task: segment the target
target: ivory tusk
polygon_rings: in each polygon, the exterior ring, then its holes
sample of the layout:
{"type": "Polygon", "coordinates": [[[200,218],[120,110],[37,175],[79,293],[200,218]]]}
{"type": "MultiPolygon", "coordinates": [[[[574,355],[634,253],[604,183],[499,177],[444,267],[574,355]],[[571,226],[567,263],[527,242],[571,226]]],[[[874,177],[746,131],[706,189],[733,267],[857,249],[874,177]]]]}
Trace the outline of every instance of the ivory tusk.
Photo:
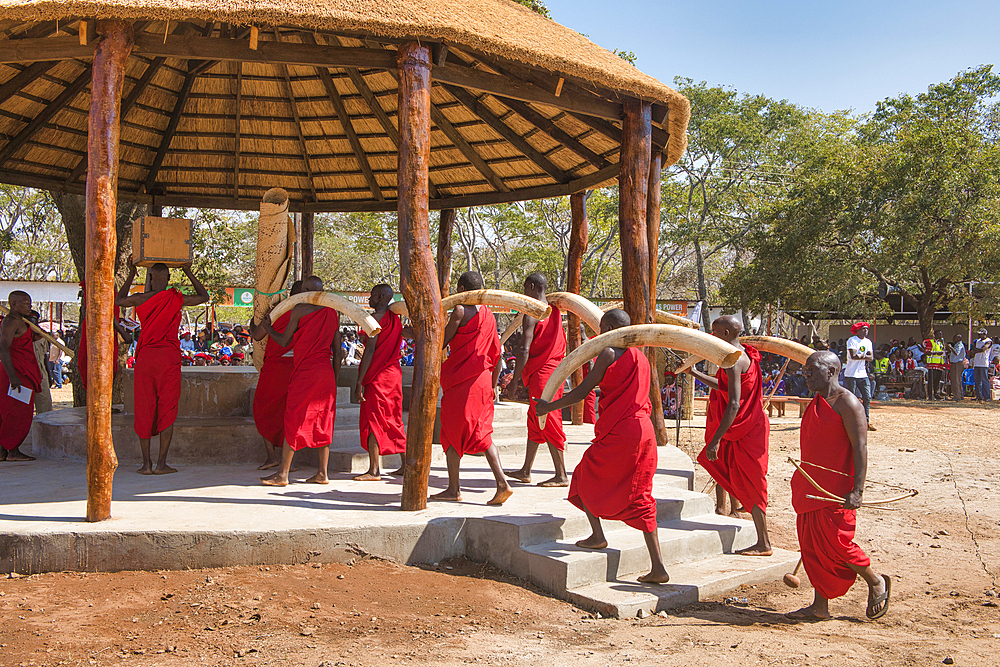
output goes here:
{"type": "MultiPolygon", "coordinates": [[[[795,361],[804,365],[809,356],[816,351],[794,341],[768,336],[740,336],[740,343],[748,344],[761,351],[779,355],[795,361]]],[[[692,357],[674,372],[678,374],[685,372],[695,364],[704,360],[700,358],[692,357]]]]}
{"type": "Polygon", "coordinates": [[[547,304],[526,295],[504,290],[485,289],[460,292],[442,299],[442,308],[446,312],[458,305],[482,305],[504,307],[521,313],[525,313],[539,320],[547,318],[551,313],[551,307],[547,304]]]}
{"type": "Polygon", "coordinates": [[[547,301],[562,310],[578,317],[596,334],[600,334],[600,322],[605,312],[591,301],[579,295],[568,292],[555,292],[546,295],[547,301]]]}
{"type": "Polygon", "coordinates": [[[512,321],[500,337],[501,348],[513,334],[521,325],[523,321],[523,313],[519,313],[512,321]]]}
{"type": "Polygon", "coordinates": [[[389,311],[394,313],[401,317],[409,319],[409,314],[407,305],[404,299],[391,303],[388,309],[389,311]]]}
{"type": "MultiPolygon", "coordinates": [[[[655,324],[668,324],[696,329],[700,328],[699,324],[688,319],[662,310],[656,309],[654,313],[655,324]]],[[[605,312],[615,308],[623,308],[623,301],[614,301],[602,307],[602,311],[605,312]]]]}
{"type": "Polygon", "coordinates": [[[361,306],[343,297],[329,292],[317,291],[307,291],[288,298],[279,303],[269,313],[272,323],[283,314],[299,304],[308,304],[322,306],[336,310],[344,314],[361,326],[368,336],[377,336],[381,330],[379,323],[361,306]]]}
{"type": "MultiPolygon", "coordinates": [[[[589,339],[564,358],[546,383],[541,398],[546,401],[551,401],[557,390],[574,371],[588,361],[596,357],[605,347],[663,347],[681,350],[706,358],[722,368],[732,367],[740,358],[743,352],[716,337],[696,330],[671,325],[653,324],[641,324],[619,328],[589,339]]],[[[543,428],[547,414],[539,417],[539,425],[543,428]]]]}
{"type": "MultiPolygon", "coordinates": [[[[55,338],[30,321],[25,320],[25,322],[33,332],[39,334],[47,341],[56,346],[70,357],[75,358],[76,354],[74,351],[63,344],[58,342],[55,338]]],[[[5,307],[0,305],[0,315],[7,315],[10,311],[5,307]]]]}

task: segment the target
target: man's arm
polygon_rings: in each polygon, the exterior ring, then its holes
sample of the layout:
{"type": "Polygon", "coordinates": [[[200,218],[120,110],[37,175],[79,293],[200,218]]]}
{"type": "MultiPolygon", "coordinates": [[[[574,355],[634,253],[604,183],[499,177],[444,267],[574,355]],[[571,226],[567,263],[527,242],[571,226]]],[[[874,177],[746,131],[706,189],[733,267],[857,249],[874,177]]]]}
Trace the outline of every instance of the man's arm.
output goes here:
{"type": "MultiPolygon", "coordinates": [[[[379,336],[369,336],[363,352],[359,367],[357,379],[355,387],[355,395],[360,402],[364,401],[363,381],[371,364],[374,352],[378,344],[379,336]]],[[[377,316],[375,320],[381,320],[377,316]]],[[[340,349],[338,344],[336,349],[340,349]]]]}
{"type": "Polygon", "coordinates": [[[854,469],[854,489],[847,495],[843,508],[848,509],[856,509],[860,507],[866,479],[867,465],[867,423],[863,407],[853,393],[844,390],[834,402],[833,408],[841,416],[846,431],[852,446],[854,469]]]}
{"type": "Polygon", "coordinates": [[[711,389],[718,390],[719,388],[717,379],[704,373],[693,366],[691,366],[687,372],[705,384],[711,389]]]}
{"type": "Polygon", "coordinates": [[[11,387],[16,391],[19,390],[22,384],[22,379],[15,371],[10,354],[10,347],[14,339],[15,325],[14,319],[10,317],[5,317],[0,324],[0,362],[5,370],[11,387]]]}
{"type": "Polygon", "coordinates": [[[182,270],[194,287],[196,291],[196,295],[185,295],[183,298],[183,307],[200,305],[209,302],[209,295],[206,289],[200,281],[195,276],[192,271],[190,263],[182,266],[182,270]]]}
{"type": "Polygon", "coordinates": [[[453,310],[449,318],[446,328],[443,340],[443,348],[447,347],[448,345],[455,336],[460,325],[465,316],[465,306],[461,305],[457,305],[453,310]]]}
{"type": "Polygon", "coordinates": [[[584,400],[587,396],[601,381],[610,365],[615,362],[616,354],[614,348],[608,347],[601,351],[595,361],[592,369],[584,378],[580,384],[557,400],[548,402],[536,398],[536,414],[541,415],[570,406],[584,400]]]}
{"type": "Polygon", "coordinates": [[[283,347],[287,347],[291,343],[301,317],[306,314],[304,304],[298,304],[292,310],[288,324],[282,333],[277,332],[272,326],[269,315],[265,317],[261,324],[268,336],[278,344],[283,347]]]}
{"type": "Polygon", "coordinates": [[[538,320],[525,314],[522,323],[522,340],[521,345],[515,356],[516,360],[512,378],[507,390],[508,398],[512,400],[516,397],[518,383],[521,379],[524,367],[526,363],[533,340],[534,333],[538,320]]]}
{"type": "Polygon", "coordinates": [[[133,307],[141,304],[147,297],[142,293],[138,293],[130,296],[129,293],[138,269],[132,264],[127,278],[120,290],[118,292],[115,299],[115,305],[122,307],[133,307]]]}
{"type": "Polygon", "coordinates": [[[338,326],[333,339],[334,352],[333,359],[333,365],[335,376],[339,378],[342,366],[343,355],[341,354],[342,334],[340,327],[338,326]]]}
{"type": "Polygon", "coordinates": [[[709,460],[716,460],[718,456],[718,451],[721,440],[734,421],[739,411],[741,392],[741,374],[739,370],[740,363],[726,369],[728,384],[728,403],[724,411],[717,429],[707,449],[706,454],[709,460]]]}

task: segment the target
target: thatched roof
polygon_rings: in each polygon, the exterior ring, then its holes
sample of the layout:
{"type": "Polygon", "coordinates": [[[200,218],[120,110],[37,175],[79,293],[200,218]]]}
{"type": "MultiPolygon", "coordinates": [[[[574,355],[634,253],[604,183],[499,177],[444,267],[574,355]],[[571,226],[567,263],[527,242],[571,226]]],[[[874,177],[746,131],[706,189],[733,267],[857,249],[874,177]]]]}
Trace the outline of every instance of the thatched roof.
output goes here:
{"type": "Polygon", "coordinates": [[[120,181],[121,196],[189,206],[254,207],[263,191],[276,185],[290,190],[296,207],[306,210],[394,210],[397,142],[395,49],[400,42],[415,39],[434,47],[431,205],[439,208],[558,195],[605,182],[617,176],[621,102],[630,97],[653,102],[654,144],[662,148],[666,165],[678,160],[684,149],[689,107],[686,98],[576,33],[507,0],[315,0],[297,3],[178,0],[31,2],[0,0],[0,181],[79,192],[85,181],[89,72],[94,18],[121,18],[135,21],[136,46],[126,71],[120,181]],[[250,49],[251,27],[259,45],[250,49]]]}

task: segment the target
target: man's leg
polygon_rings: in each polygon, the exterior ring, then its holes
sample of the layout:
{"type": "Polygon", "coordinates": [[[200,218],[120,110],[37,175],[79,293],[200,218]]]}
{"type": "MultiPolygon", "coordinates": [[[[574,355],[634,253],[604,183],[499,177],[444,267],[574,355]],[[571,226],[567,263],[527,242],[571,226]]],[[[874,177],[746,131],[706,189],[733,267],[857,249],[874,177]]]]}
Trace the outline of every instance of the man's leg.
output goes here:
{"type": "Polygon", "coordinates": [[[354,477],[354,481],[380,481],[381,477],[380,472],[380,457],[378,445],[375,435],[369,432],[367,446],[369,457],[369,468],[367,472],[361,475],[354,477]]]}
{"type": "Polygon", "coordinates": [[[569,487],[569,481],[565,465],[564,452],[550,443],[548,446],[553,462],[555,470],[555,475],[550,479],[537,484],[542,487],[569,487]]]}
{"type": "Polygon", "coordinates": [[[485,456],[496,481],[497,489],[495,496],[491,500],[486,503],[489,505],[501,505],[514,493],[506,481],[499,457],[498,451],[495,445],[492,444],[485,452],[485,456]]]}
{"type": "Polygon", "coordinates": [[[153,470],[150,449],[150,438],[140,438],[140,446],[142,458],[142,467],[136,471],[140,474],[153,475],[153,470]]]}
{"type": "Polygon", "coordinates": [[[767,529],[766,516],[760,507],[755,505],[751,511],[751,515],[754,522],[758,538],[757,543],[753,546],[736,552],[741,555],[760,556],[770,556],[774,553],[769,541],[769,537],[767,529]]]}
{"type": "Polygon", "coordinates": [[[281,457],[276,448],[273,444],[265,438],[264,440],[264,444],[266,452],[266,461],[258,467],[258,470],[265,470],[276,467],[279,465],[281,457]]]}
{"type": "Polygon", "coordinates": [[[606,548],[608,545],[600,519],[591,514],[585,507],[584,509],[592,530],[592,535],[586,539],[575,542],[578,547],[597,550],[606,548]]]}
{"type": "MultiPolygon", "coordinates": [[[[869,606],[872,606],[872,601],[882,596],[886,593],[886,579],[876,573],[871,566],[862,567],[851,564],[847,564],[849,568],[854,571],[865,580],[869,588],[869,606]]],[[[885,605],[889,603],[887,599],[880,604],[885,605]]]]}
{"type": "Polygon", "coordinates": [[[962,402],[964,397],[964,390],[962,382],[962,374],[963,368],[961,364],[956,363],[952,363],[951,370],[952,400],[958,402],[962,402]]]}
{"type": "Polygon", "coordinates": [[[798,620],[827,620],[831,618],[829,610],[829,601],[821,595],[818,591],[814,591],[814,600],[812,604],[796,611],[786,614],[787,618],[798,620]]]}
{"type": "Polygon", "coordinates": [[[282,449],[282,454],[278,472],[266,477],[261,477],[260,480],[264,485],[273,486],[287,486],[289,481],[288,477],[294,454],[294,450],[290,447],[286,441],[282,449]]]}
{"type": "Polygon", "coordinates": [[[506,471],[506,476],[523,483],[531,483],[531,469],[540,443],[533,442],[529,439],[527,442],[524,463],[521,469],[514,471],[506,471]]]}
{"type": "Polygon", "coordinates": [[[855,378],[855,383],[860,389],[860,395],[859,397],[863,404],[865,410],[866,418],[870,424],[871,385],[868,378],[855,378]]]}
{"type": "Polygon", "coordinates": [[[716,481],[715,485],[716,507],[715,511],[717,515],[725,516],[726,514],[725,507],[726,509],[726,492],[716,481]]]}
{"type": "Polygon", "coordinates": [[[661,584],[669,582],[669,576],[663,563],[658,538],[658,532],[655,528],[650,532],[644,532],[643,537],[649,553],[651,564],[651,569],[649,573],[638,577],[638,581],[644,583],[654,583],[661,584]]]}
{"type": "Polygon", "coordinates": [[[167,454],[171,443],[173,430],[173,423],[171,425],[159,433],[159,448],[157,465],[153,473],[158,475],[163,474],[168,474],[178,472],[166,464],[167,454]]]}
{"type": "Polygon", "coordinates": [[[457,502],[462,500],[459,475],[461,458],[454,447],[448,447],[445,452],[447,465],[449,484],[445,491],[430,496],[431,499],[456,501],[457,502]]]}
{"type": "Polygon", "coordinates": [[[329,451],[329,445],[318,448],[318,453],[319,463],[317,473],[305,481],[309,483],[323,484],[324,485],[329,483],[328,473],[329,451]]]}

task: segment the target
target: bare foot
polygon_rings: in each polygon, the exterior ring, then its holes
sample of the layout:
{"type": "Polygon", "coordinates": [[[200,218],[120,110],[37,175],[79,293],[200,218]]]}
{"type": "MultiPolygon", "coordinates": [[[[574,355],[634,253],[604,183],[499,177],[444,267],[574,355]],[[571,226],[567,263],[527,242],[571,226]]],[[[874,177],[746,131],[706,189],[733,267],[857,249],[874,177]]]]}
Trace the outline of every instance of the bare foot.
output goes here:
{"type": "Polygon", "coordinates": [[[773,551],[770,546],[764,547],[760,545],[755,545],[735,552],[739,555],[756,556],[773,556],[773,551]]]}
{"type": "Polygon", "coordinates": [[[288,485],[288,481],[287,477],[283,477],[280,473],[276,473],[267,477],[261,477],[260,480],[264,485],[271,486],[283,487],[288,485]]]}
{"type": "Polygon", "coordinates": [[[585,539],[575,542],[576,546],[586,549],[598,550],[606,548],[608,545],[607,540],[595,538],[593,535],[585,539]]]}
{"type": "Polygon", "coordinates": [[[149,465],[144,465],[139,469],[135,472],[145,475],[150,475],[154,474],[151,464],[149,465]]]}
{"type": "Polygon", "coordinates": [[[498,489],[495,495],[491,500],[487,502],[487,505],[494,506],[502,505],[506,500],[510,498],[514,491],[508,487],[504,489],[498,489]]]}
{"type": "Polygon", "coordinates": [[[569,480],[565,478],[554,477],[550,479],[539,483],[538,484],[539,487],[567,487],[570,485],[569,480]]]}
{"type": "Polygon", "coordinates": [[[812,621],[828,620],[832,617],[828,613],[824,615],[817,614],[812,605],[811,605],[795,611],[785,614],[786,617],[793,620],[812,621]]]}
{"type": "Polygon", "coordinates": [[[401,477],[403,477],[405,468],[406,467],[402,466],[400,468],[396,470],[389,473],[390,476],[401,477]]]}
{"type": "Polygon", "coordinates": [[[6,461],[32,461],[36,460],[36,458],[22,453],[16,450],[14,450],[7,453],[6,461]]]}
{"type": "Polygon", "coordinates": [[[878,430],[873,426],[873,425],[869,424],[867,428],[867,430],[873,432],[878,430]]]}
{"type": "Polygon", "coordinates": [[[153,472],[154,475],[162,475],[174,473],[178,472],[177,470],[164,464],[157,467],[153,472]]]}
{"type": "Polygon", "coordinates": [[[305,483],[313,483],[318,484],[325,485],[329,484],[329,480],[327,475],[325,471],[318,471],[315,475],[307,479],[305,483]]]}
{"type": "Polygon", "coordinates": [[[280,459],[269,459],[259,466],[257,470],[264,470],[271,469],[277,467],[280,463],[280,459]]]}
{"type": "Polygon", "coordinates": [[[460,492],[456,492],[446,489],[445,491],[432,495],[428,498],[431,500],[440,500],[458,502],[462,501],[462,496],[460,492]]]}
{"type": "Polygon", "coordinates": [[[659,570],[655,569],[650,572],[637,578],[640,583],[647,583],[664,584],[670,582],[669,574],[664,570],[659,570]]]}
{"type": "Polygon", "coordinates": [[[373,474],[369,472],[369,473],[362,474],[354,477],[353,480],[361,482],[376,481],[381,481],[381,475],[373,474]]]}
{"type": "Polygon", "coordinates": [[[724,508],[716,507],[715,510],[715,514],[718,515],[723,516],[727,516],[727,513],[724,508]]]}
{"type": "Polygon", "coordinates": [[[531,481],[531,477],[530,472],[525,472],[522,470],[517,470],[515,471],[506,471],[504,473],[507,477],[523,483],[529,484],[531,481]]]}

